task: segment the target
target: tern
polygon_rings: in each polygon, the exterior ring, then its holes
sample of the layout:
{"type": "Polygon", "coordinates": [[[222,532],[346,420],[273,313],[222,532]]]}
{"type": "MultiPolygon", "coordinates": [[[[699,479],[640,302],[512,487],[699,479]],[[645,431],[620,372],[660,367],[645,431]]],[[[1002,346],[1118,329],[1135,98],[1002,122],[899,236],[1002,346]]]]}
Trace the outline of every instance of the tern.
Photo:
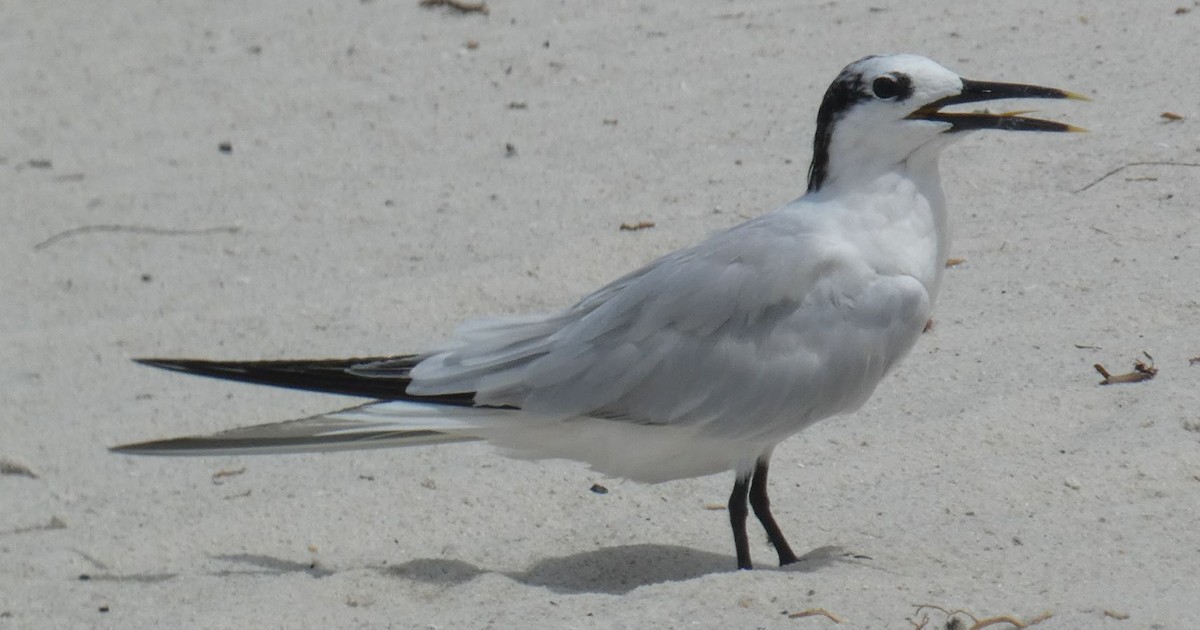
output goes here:
{"type": "Polygon", "coordinates": [[[777,444],[817,421],[858,409],[921,335],[938,295],[949,246],[947,212],[938,171],[938,155],[950,144],[975,130],[1055,132],[1083,131],[1076,126],[1023,116],[1026,112],[947,111],[947,107],[1004,99],[1088,99],[1070,91],[1032,85],[966,80],[930,59],[910,54],[868,56],[845,67],[829,87],[819,108],[806,193],[800,198],[631,272],[556,313],[472,320],[458,327],[447,341],[419,354],[316,360],[218,361],[183,359],[136,359],[139,363],[195,375],[366,398],[367,404],[306,418],[221,432],[113,447],[119,454],[194,455],[306,452],[487,440],[515,457],[576,459],[602,474],[650,483],[734,471],[735,479],[728,506],[739,570],[753,568],[745,524],[751,508],[783,566],[798,561],[770,510],[767,485],[770,457],[777,444]]]}

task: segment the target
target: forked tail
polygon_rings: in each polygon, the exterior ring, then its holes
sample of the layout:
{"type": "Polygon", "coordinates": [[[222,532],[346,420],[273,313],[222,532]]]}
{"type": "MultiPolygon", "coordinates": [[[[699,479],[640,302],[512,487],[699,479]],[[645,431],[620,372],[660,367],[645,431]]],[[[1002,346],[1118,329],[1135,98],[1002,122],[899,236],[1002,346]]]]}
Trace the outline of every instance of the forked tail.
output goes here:
{"type": "Polygon", "coordinates": [[[147,455],[202,455],[319,452],[419,445],[480,439],[472,434],[489,417],[507,413],[511,408],[475,407],[472,392],[417,396],[407,394],[411,368],[422,358],[418,355],[394,356],[323,360],[217,361],[186,359],[135,359],[142,364],[195,375],[279,387],[368,398],[379,401],[313,417],[230,430],[210,435],[175,438],[112,447],[112,452],[147,455]]]}

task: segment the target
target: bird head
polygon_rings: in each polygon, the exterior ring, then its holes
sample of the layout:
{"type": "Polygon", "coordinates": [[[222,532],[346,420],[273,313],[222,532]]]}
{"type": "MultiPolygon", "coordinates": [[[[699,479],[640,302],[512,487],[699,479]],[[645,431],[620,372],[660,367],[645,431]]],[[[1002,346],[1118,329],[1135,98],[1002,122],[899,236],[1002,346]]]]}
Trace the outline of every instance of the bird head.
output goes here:
{"type": "Polygon", "coordinates": [[[935,161],[939,151],[966,132],[985,129],[1060,132],[1084,130],[1067,124],[1021,116],[1027,111],[1003,113],[944,111],[949,106],[1012,98],[1087,99],[1080,95],[1060,89],[1020,84],[977,81],[962,78],[934,61],[917,55],[895,54],[867,57],[848,65],[831,84],[819,109],[808,189],[813,193],[829,182],[854,173],[870,176],[882,169],[891,169],[917,155],[935,161]]]}

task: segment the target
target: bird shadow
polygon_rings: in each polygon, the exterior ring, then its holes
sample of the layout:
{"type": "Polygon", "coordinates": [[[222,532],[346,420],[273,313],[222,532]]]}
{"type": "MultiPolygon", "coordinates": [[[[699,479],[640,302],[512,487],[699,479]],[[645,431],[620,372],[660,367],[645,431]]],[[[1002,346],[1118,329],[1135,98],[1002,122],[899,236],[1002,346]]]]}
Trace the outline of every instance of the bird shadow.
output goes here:
{"type": "MultiPolygon", "coordinates": [[[[701,551],[681,546],[643,544],[611,547],[554,558],[540,560],[524,571],[491,571],[461,560],[434,558],[415,559],[398,565],[378,568],[384,575],[444,586],[458,585],[485,574],[500,574],[526,585],[544,587],[558,593],[585,593],[624,594],[642,586],[697,578],[710,574],[735,572],[736,561],[730,556],[701,551]]],[[[804,573],[816,571],[836,563],[863,559],[834,546],[816,548],[800,557],[796,563],[783,567],[766,567],[766,570],[804,573]]]]}
{"type": "MultiPolygon", "coordinates": [[[[562,594],[593,593],[621,595],[646,585],[689,580],[711,574],[736,572],[734,557],[673,545],[640,544],[606,548],[538,561],[524,571],[492,571],[461,560],[438,558],[414,559],[398,565],[365,567],[386,576],[441,586],[452,586],[465,583],[485,574],[503,575],[524,585],[542,587],[562,594]]],[[[315,562],[300,562],[259,554],[241,554],[209,555],[212,559],[230,563],[241,568],[219,570],[209,574],[220,577],[303,573],[318,579],[339,573],[315,562]]],[[[871,558],[847,552],[836,545],[816,548],[800,556],[797,562],[784,567],[761,565],[759,570],[805,573],[814,572],[838,563],[860,563],[871,558]]],[[[156,583],[175,579],[180,573],[136,574],[112,574],[104,564],[92,561],[101,572],[80,574],[78,580],[156,583]]]]}

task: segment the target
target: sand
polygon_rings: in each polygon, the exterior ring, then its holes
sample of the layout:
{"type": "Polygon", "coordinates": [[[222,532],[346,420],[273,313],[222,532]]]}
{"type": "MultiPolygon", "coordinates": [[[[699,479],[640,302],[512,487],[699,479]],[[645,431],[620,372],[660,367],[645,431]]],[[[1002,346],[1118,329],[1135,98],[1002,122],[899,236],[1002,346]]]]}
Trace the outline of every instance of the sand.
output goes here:
{"type": "Polygon", "coordinates": [[[0,184],[5,228],[0,233],[0,461],[0,628],[327,627],[462,628],[833,628],[830,617],[787,615],[821,607],[855,628],[945,628],[946,615],[918,603],[1028,621],[1048,612],[1043,628],[1199,628],[1200,385],[1200,245],[1200,83],[1195,82],[1200,7],[1178,3],[892,2],[491,2],[488,16],[404,1],[123,2],[12,2],[0,7],[0,184]],[[923,53],[972,78],[1046,84],[1090,94],[1094,103],[1036,103],[1044,115],[1090,128],[1088,135],[976,134],[948,151],[941,164],[958,237],[933,328],[860,413],[823,422],[777,448],[772,469],[774,510],[804,563],[780,571],[758,529],[751,530],[759,571],[735,572],[725,511],[731,474],[650,486],[601,477],[574,463],[509,461],[485,445],[301,456],[162,459],[110,455],[111,444],[217,430],[330,410],[354,401],[183,377],[131,364],[133,356],[257,358],[342,356],[420,350],[468,316],[553,309],[662,254],[802,194],[815,114],[822,92],[843,65],[868,53],[923,53]],[[1122,373],[1152,354],[1156,379],[1102,388],[1093,363],[1122,373]]]}

